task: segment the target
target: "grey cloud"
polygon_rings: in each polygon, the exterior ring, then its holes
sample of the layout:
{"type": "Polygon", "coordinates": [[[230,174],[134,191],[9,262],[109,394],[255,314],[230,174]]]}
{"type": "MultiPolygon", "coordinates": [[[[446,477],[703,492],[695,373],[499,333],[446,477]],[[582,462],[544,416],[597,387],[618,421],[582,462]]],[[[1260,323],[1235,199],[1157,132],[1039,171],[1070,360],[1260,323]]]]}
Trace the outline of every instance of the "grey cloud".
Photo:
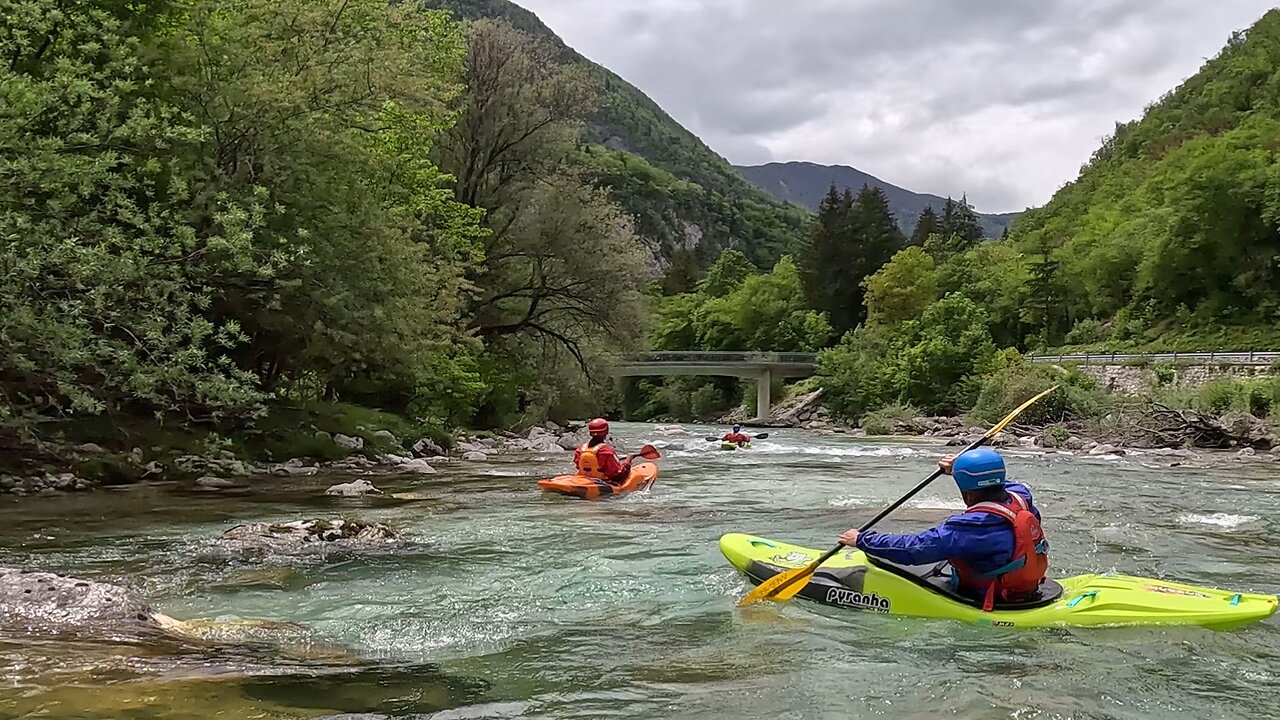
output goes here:
{"type": "Polygon", "coordinates": [[[538,14],[573,47],[631,81],[729,160],[749,165],[765,158],[848,164],[914,190],[957,195],[966,191],[978,207],[995,211],[1039,204],[1074,174],[1115,121],[1131,119],[1219,50],[1232,30],[1247,26],[1273,5],[1269,0],[1164,0],[1158,4],[1122,0],[790,0],[516,0],[538,14]]]}

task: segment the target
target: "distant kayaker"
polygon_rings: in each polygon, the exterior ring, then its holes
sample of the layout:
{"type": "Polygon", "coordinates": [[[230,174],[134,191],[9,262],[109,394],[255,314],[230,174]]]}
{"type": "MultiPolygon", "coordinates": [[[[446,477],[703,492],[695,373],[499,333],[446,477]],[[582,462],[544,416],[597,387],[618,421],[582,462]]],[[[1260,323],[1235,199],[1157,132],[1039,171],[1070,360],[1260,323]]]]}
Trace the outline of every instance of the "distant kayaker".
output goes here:
{"type": "Polygon", "coordinates": [[[734,424],[731,432],[726,434],[721,438],[722,442],[734,443],[740,446],[751,442],[752,438],[741,432],[741,424],[734,424]]]}
{"type": "Polygon", "coordinates": [[[575,450],[574,462],[578,473],[587,477],[606,480],[614,485],[623,482],[628,478],[631,468],[630,463],[624,463],[619,460],[615,449],[606,442],[609,432],[609,424],[604,418],[595,418],[588,423],[589,441],[575,450]]]}
{"type": "Polygon", "coordinates": [[[850,529],[841,536],[840,543],[860,549],[870,556],[900,565],[926,565],[948,560],[953,569],[952,583],[960,592],[984,600],[984,609],[990,610],[996,601],[1015,601],[1034,597],[1046,575],[1048,564],[1048,544],[1041,529],[1039,512],[1034,503],[1031,491],[1024,485],[1007,481],[1004,460],[996,451],[980,447],[957,457],[947,456],[938,465],[955,480],[967,508],[963,513],[952,516],[938,526],[917,534],[896,534],[850,529]]]}

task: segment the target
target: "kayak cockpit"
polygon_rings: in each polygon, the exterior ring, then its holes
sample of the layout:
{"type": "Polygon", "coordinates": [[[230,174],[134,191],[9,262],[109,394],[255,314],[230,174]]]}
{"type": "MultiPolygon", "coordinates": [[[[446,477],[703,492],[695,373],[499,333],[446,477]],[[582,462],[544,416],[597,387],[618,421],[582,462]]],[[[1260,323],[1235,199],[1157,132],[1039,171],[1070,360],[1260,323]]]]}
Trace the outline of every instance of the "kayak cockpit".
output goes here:
{"type": "MultiPolygon", "coordinates": [[[[946,562],[924,566],[909,566],[899,565],[867,556],[868,563],[912,582],[922,587],[960,603],[971,606],[981,608],[983,604],[983,598],[976,598],[958,592],[951,584],[950,564],[946,562]]],[[[1042,584],[1037,597],[1015,602],[995,602],[994,610],[1025,610],[1047,606],[1058,600],[1065,593],[1063,588],[1058,582],[1047,578],[1042,584]]]]}

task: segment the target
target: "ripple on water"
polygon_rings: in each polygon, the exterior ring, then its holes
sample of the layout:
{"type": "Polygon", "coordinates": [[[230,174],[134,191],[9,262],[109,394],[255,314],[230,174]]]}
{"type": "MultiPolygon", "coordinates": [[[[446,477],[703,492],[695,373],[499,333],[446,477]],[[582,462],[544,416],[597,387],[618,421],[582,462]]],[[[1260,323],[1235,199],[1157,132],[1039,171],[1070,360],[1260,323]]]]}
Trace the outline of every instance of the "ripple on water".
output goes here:
{"type": "Polygon", "coordinates": [[[1210,514],[1182,514],[1178,519],[1180,523],[1191,524],[1207,525],[1227,528],[1236,528],[1260,520],[1259,516],[1219,512],[1210,514]]]}

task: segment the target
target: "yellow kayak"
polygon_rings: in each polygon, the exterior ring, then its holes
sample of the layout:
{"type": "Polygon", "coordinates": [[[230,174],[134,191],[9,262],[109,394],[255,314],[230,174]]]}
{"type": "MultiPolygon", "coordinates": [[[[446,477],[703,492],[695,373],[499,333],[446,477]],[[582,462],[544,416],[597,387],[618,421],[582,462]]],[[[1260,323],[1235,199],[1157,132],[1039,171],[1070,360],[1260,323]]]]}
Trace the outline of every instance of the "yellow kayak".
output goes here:
{"type": "MultiPolygon", "coordinates": [[[[1055,626],[1195,625],[1217,630],[1227,630],[1262,620],[1277,612],[1277,596],[1235,592],[1122,575],[1092,574],[1046,581],[1038,600],[984,612],[979,601],[955,594],[940,567],[906,567],[868,558],[863,552],[850,548],[840,553],[821,566],[798,595],[830,606],[917,617],[953,619],[987,626],[1028,628],[1055,626]]],[[[819,558],[825,552],[746,534],[732,533],[720,537],[719,546],[724,556],[756,585],[785,570],[803,566],[819,558]]]]}

